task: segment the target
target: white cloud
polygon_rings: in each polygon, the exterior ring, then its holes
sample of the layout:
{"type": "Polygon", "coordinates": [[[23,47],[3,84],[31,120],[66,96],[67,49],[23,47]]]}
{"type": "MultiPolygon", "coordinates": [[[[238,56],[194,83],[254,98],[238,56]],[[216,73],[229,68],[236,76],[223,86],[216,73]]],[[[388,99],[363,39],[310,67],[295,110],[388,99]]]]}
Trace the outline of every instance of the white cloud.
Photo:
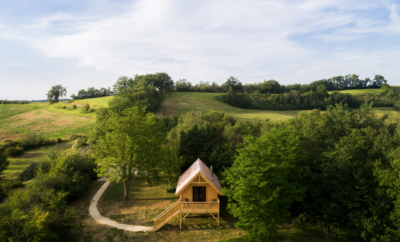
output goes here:
{"type": "Polygon", "coordinates": [[[29,43],[36,48],[47,57],[75,59],[80,66],[94,67],[101,72],[129,75],[166,71],[175,79],[186,78],[191,81],[223,81],[230,75],[237,76],[244,81],[260,81],[267,78],[272,78],[289,83],[304,82],[340,74],[368,72],[374,65],[393,74],[400,73],[389,68],[398,66],[400,59],[392,56],[393,48],[388,48],[374,53],[363,50],[349,50],[312,49],[304,47],[297,40],[297,36],[304,35],[317,41],[329,41],[344,42],[377,34],[391,35],[400,33],[396,4],[390,4],[374,1],[317,0],[299,1],[224,0],[213,1],[142,0],[133,3],[120,12],[111,17],[103,18],[99,16],[76,16],[61,12],[44,17],[29,27],[31,32],[19,34],[30,39],[29,43]],[[384,8],[389,5],[391,23],[376,18],[370,14],[378,8],[384,8]],[[383,59],[391,55],[392,65],[383,59]]]}

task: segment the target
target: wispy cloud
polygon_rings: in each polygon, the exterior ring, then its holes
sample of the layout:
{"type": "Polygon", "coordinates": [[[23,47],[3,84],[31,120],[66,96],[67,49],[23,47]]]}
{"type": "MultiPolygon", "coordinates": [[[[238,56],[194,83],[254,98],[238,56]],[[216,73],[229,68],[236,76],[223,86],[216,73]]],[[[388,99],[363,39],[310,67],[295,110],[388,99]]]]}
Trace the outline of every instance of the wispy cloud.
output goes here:
{"type": "Polygon", "coordinates": [[[347,42],[371,37],[376,35],[395,36],[400,35],[400,24],[397,4],[389,1],[356,1],[334,0],[279,1],[243,0],[232,1],[224,0],[216,1],[140,0],[126,5],[122,11],[107,15],[73,14],[59,11],[51,15],[45,16],[27,25],[18,28],[18,37],[28,38],[27,44],[33,47],[49,58],[62,58],[75,60],[79,66],[94,67],[97,71],[122,75],[163,71],[170,73],[175,79],[186,78],[193,82],[201,80],[222,82],[229,75],[239,76],[244,81],[260,81],[265,78],[274,78],[287,82],[306,82],[333,75],[354,73],[358,70],[370,73],[372,69],[380,68],[395,76],[399,71],[389,69],[388,65],[393,67],[399,64],[400,60],[391,54],[397,51],[399,46],[388,46],[378,51],[368,49],[368,44],[360,44],[361,49],[355,49],[351,46],[346,46],[347,42]],[[321,48],[302,44],[299,37],[324,44],[321,48]],[[326,47],[330,43],[344,43],[340,48],[326,47]],[[349,53],[357,58],[349,60],[349,53]],[[385,59],[393,61],[391,66],[385,59]]]}

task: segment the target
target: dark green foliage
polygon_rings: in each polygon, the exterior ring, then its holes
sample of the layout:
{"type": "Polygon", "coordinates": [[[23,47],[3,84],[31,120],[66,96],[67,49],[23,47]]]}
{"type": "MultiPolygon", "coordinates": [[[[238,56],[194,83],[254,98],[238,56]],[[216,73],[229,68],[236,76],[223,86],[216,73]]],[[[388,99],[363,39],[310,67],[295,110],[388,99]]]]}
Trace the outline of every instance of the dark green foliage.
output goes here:
{"type": "Polygon", "coordinates": [[[6,195],[7,196],[5,191],[2,185],[0,183],[0,203],[5,197],[6,199],[6,195]]]}
{"type": "Polygon", "coordinates": [[[229,91],[225,94],[216,96],[216,99],[236,107],[248,109],[269,110],[301,110],[318,109],[325,110],[327,106],[343,103],[352,108],[359,108],[364,101],[373,102],[374,107],[393,107],[398,98],[393,89],[388,89],[381,93],[368,93],[357,95],[357,96],[345,93],[335,92],[328,94],[326,86],[320,84],[315,91],[303,92],[292,90],[290,92],[282,94],[272,94],[250,93],[240,93],[232,91],[229,91]]]}
{"type": "Polygon", "coordinates": [[[7,169],[9,165],[9,161],[6,154],[5,155],[1,149],[0,151],[0,175],[2,175],[3,171],[7,169]]]}
{"type": "Polygon", "coordinates": [[[24,153],[24,148],[19,146],[15,146],[17,147],[9,147],[5,149],[4,153],[8,156],[13,157],[21,155],[24,153]]]}
{"type": "MultiPolygon", "coordinates": [[[[80,197],[85,193],[90,180],[96,179],[97,175],[94,171],[95,166],[93,160],[89,157],[76,154],[64,155],[51,156],[37,165],[35,179],[27,185],[27,189],[23,192],[14,192],[7,200],[5,204],[0,205],[0,241],[70,241],[71,227],[72,229],[73,210],[67,206],[67,202],[74,198],[80,197]]],[[[14,183],[9,186],[15,189],[19,183],[23,186],[22,182],[14,183]]]]}
{"type": "Polygon", "coordinates": [[[36,173],[36,171],[38,164],[34,162],[32,164],[25,169],[23,171],[19,176],[19,179],[22,181],[27,181],[33,179],[36,173]]]}
{"type": "Polygon", "coordinates": [[[88,103],[84,104],[84,105],[81,109],[81,113],[84,114],[91,112],[90,111],[90,105],[88,103]]]}
{"type": "Polygon", "coordinates": [[[307,187],[301,185],[300,181],[303,170],[302,166],[306,157],[302,152],[299,140],[300,139],[296,132],[281,128],[272,130],[258,138],[249,137],[245,140],[247,144],[245,148],[239,150],[239,154],[230,169],[225,172],[225,180],[226,188],[222,191],[229,199],[228,210],[240,220],[235,226],[246,231],[249,239],[257,241],[264,241],[268,238],[277,234],[277,226],[287,220],[290,216],[289,209],[294,201],[300,202],[304,197],[304,193],[307,187]]]}
{"type": "Polygon", "coordinates": [[[50,103],[50,104],[55,103],[59,101],[59,97],[61,97],[66,96],[67,92],[67,88],[62,86],[63,85],[58,85],[54,86],[49,90],[47,94],[47,98],[50,103]]]}
{"type": "Polygon", "coordinates": [[[24,187],[25,186],[22,182],[18,181],[8,181],[3,184],[4,188],[6,191],[10,191],[11,189],[15,189],[24,187]]]}
{"type": "Polygon", "coordinates": [[[176,149],[178,156],[182,159],[181,172],[185,171],[198,157],[209,166],[213,166],[214,172],[218,175],[226,168],[231,166],[236,154],[236,148],[243,147],[243,137],[247,135],[259,135],[261,126],[260,122],[248,123],[250,122],[238,122],[222,113],[212,112],[205,114],[194,112],[179,116],[176,126],[171,129],[167,136],[170,145],[176,149]]]}
{"type": "Polygon", "coordinates": [[[27,104],[30,102],[26,101],[12,101],[4,100],[0,100],[0,104],[27,104]]]}
{"type": "Polygon", "coordinates": [[[151,112],[157,112],[161,104],[163,97],[163,91],[167,92],[170,88],[162,85],[163,90],[160,89],[163,82],[156,78],[157,74],[148,74],[146,75],[137,75],[133,78],[124,77],[120,77],[117,82],[114,86],[114,90],[117,94],[109,103],[109,108],[117,112],[121,112],[127,108],[135,106],[146,109],[146,111],[151,112]]]}
{"type": "Polygon", "coordinates": [[[201,82],[195,85],[193,85],[185,79],[179,80],[175,83],[175,90],[178,92],[195,92],[226,93],[231,87],[233,92],[258,93],[267,94],[265,93],[273,94],[288,93],[292,91],[297,91],[301,93],[309,92],[311,91],[316,92],[319,86],[325,86],[327,91],[354,89],[379,88],[387,83],[383,76],[375,75],[374,79],[366,78],[364,80],[360,79],[358,75],[352,74],[354,75],[336,76],[331,78],[314,81],[308,84],[302,84],[282,85],[275,80],[270,80],[259,83],[247,83],[242,85],[238,79],[233,77],[228,78],[228,81],[221,85],[214,82],[211,84],[208,82],[201,82]]]}
{"type": "Polygon", "coordinates": [[[73,99],[83,99],[100,97],[113,95],[115,93],[111,90],[110,86],[108,89],[104,88],[97,89],[93,87],[89,87],[87,90],[87,91],[83,89],[79,90],[77,95],[72,94],[71,97],[73,99]]]}
{"type": "Polygon", "coordinates": [[[169,193],[175,193],[176,189],[176,186],[169,185],[171,186],[167,186],[165,189],[166,192],[169,193]]]}

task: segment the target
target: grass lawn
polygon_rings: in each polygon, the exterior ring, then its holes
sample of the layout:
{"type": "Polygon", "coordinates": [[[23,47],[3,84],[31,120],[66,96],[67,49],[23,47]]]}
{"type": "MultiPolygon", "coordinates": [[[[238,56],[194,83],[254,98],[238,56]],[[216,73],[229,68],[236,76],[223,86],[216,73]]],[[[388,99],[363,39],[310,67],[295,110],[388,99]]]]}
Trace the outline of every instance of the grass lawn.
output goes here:
{"type": "MultiPolygon", "coordinates": [[[[369,89],[358,89],[342,90],[337,92],[344,93],[348,93],[353,95],[369,93],[378,93],[383,92],[383,89],[379,88],[373,88],[369,89]]],[[[335,91],[329,91],[328,93],[330,94],[334,92],[335,91]]]]}
{"type": "Polygon", "coordinates": [[[94,121],[92,118],[65,115],[48,111],[47,108],[50,106],[46,103],[34,103],[32,104],[7,105],[1,104],[0,107],[0,143],[8,139],[15,139],[24,133],[29,132],[40,133],[46,138],[56,138],[68,136],[72,133],[84,133],[91,128],[94,121]]]}
{"type": "Polygon", "coordinates": [[[80,103],[74,105],[78,106],[74,110],[73,107],[74,103],[60,102],[55,104],[50,105],[46,108],[48,111],[64,115],[71,116],[76,116],[83,117],[95,120],[96,119],[96,115],[95,114],[96,108],[92,108],[95,106],[90,106],[90,109],[88,113],[82,113],[82,107],[85,105],[80,103]],[[65,109],[62,108],[65,107],[65,109]]]}
{"type": "Polygon", "coordinates": [[[114,97],[112,96],[105,96],[107,97],[92,98],[86,99],[82,99],[74,100],[74,103],[85,104],[87,103],[91,105],[91,106],[104,107],[108,107],[108,102],[114,97]]]}
{"type": "Polygon", "coordinates": [[[240,120],[261,120],[270,119],[278,122],[287,120],[296,117],[302,110],[280,111],[274,111],[254,110],[237,108],[213,99],[218,94],[212,93],[205,93],[183,92],[174,92],[162,102],[161,107],[159,112],[164,115],[171,116],[176,114],[178,115],[192,111],[199,111],[206,113],[213,111],[222,112],[240,120]]]}
{"type": "MultiPolygon", "coordinates": [[[[35,162],[41,161],[44,154],[43,150],[40,148],[36,148],[38,149],[34,149],[26,151],[23,155],[16,157],[12,158],[9,158],[10,162],[9,168],[5,170],[2,176],[2,179],[6,181],[18,180],[18,177],[20,173],[32,163],[35,162]]],[[[71,148],[73,144],[73,142],[65,142],[57,144],[57,149],[67,152],[72,150],[71,148]]],[[[46,147],[43,148],[46,149],[46,147]]]]}

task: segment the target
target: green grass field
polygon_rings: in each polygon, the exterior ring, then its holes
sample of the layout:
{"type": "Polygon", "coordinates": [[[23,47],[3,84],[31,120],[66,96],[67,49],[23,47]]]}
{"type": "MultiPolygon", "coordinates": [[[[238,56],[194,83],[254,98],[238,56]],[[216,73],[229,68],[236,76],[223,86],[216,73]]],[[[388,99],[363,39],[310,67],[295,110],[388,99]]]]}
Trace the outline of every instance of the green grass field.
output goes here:
{"type": "Polygon", "coordinates": [[[0,104],[0,144],[5,140],[10,139],[14,140],[23,134],[28,132],[41,133],[46,139],[65,137],[73,133],[78,134],[87,132],[92,126],[95,120],[90,117],[82,117],[52,112],[52,111],[49,107],[48,103],[33,103],[29,104],[19,104],[15,105],[5,104],[0,104]]]}
{"type": "Polygon", "coordinates": [[[218,94],[210,93],[174,92],[163,101],[159,112],[163,115],[170,116],[177,114],[178,115],[192,111],[199,111],[205,113],[212,111],[222,112],[240,120],[264,120],[269,119],[278,122],[287,120],[296,117],[302,111],[298,110],[284,111],[274,111],[254,110],[237,108],[213,99],[218,94]]]}
{"type": "MultiPolygon", "coordinates": [[[[284,121],[296,117],[301,112],[308,112],[301,110],[275,111],[255,110],[236,108],[216,100],[214,97],[221,94],[211,93],[181,92],[174,92],[165,98],[161,105],[159,113],[165,116],[180,115],[192,111],[199,111],[205,113],[212,111],[222,112],[237,119],[250,121],[253,120],[264,120],[269,119],[276,122],[284,121]]],[[[389,116],[388,122],[400,122],[400,113],[393,108],[389,107],[380,107],[378,108],[373,108],[373,112],[379,117],[385,114],[389,116]]],[[[88,103],[91,105],[95,105],[107,107],[108,105],[108,101],[111,100],[112,96],[108,97],[78,100],[81,103],[88,103]]],[[[342,92],[355,94],[381,92],[381,89],[363,89],[361,90],[351,90],[339,91],[342,92]]],[[[398,88],[400,94],[400,87],[394,87],[398,88]]]]}
{"type": "Polygon", "coordinates": [[[108,97],[92,98],[88,99],[84,99],[74,100],[74,103],[86,104],[87,103],[91,105],[92,106],[102,107],[106,107],[108,106],[108,102],[114,97],[112,96],[106,96],[108,97]]]}
{"type": "MultiPolygon", "coordinates": [[[[43,149],[41,148],[34,149],[26,151],[23,155],[17,157],[13,157],[9,158],[10,162],[9,168],[5,170],[3,176],[2,174],[2,179],[7,181],[18,180],[19,174],[32,163],[41,161],[43,158],[41,157],[45,154],[43,150],[47,148],[45,146],[43,149]]],[[[71,146],[72,148],[73,142],[64,142],[56,145],[57,149],[65,152],[69,152],[72,151],[71,146]]]]}
{"type": "MultiPolygon", "coordinates": [[[[383,90],[379,88],[375,88],[377,89],[357,89],[347,90],[337,91],[341,93],[346,93],[354,95],[369,93],[379,93],[383,92],[383,90]]],[[[330,94],[335,91],[329,91],[328,93],[330,94]]]]}

